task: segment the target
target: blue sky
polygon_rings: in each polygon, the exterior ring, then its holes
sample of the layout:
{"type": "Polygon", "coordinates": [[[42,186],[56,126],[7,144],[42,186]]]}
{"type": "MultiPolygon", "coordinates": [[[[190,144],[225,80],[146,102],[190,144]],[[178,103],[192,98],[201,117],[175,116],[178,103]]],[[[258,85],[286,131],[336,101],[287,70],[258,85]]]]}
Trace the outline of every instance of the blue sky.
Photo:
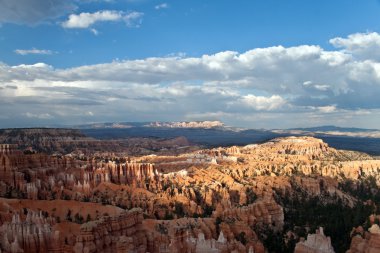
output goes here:
{"type": "MultiPolygon", "coordinates": [[[[67,67],[106,62],[116,59],[136,59],[150,57],[161,57],[177,53],[185,53],[189,56],[199,56],[227,50],[242,52],[258,47],[264,47],[280,45],[293,46],[304,44],[319,45],[326,49],[330,48],[329,39],[358,32],[376,31],[380,29],[379,15],[380,11],[380,4],[377,0],[362,1],[350,0],[318,1],[292,0],[234,1],[230,0],[212,1],[196,0],[189,1],[181,0],[164,2],[160,1],[139,0],[131,1],[72,1],[77,6],[73,13],[92,12],[103,10],[115,10],[129,12],[135,11],[144,13],[139,28],[128,27],[122,22],[102,22],[96,23],[90,27],[99,30],[99,35],[95,36],[90,29],[66,29],[59,25],[71,12],[62,12],[62,16],[49,20],[40,19],[40,23],[23,25],[4,22],[1,31],[1,51],[2,61],[9,64],[33,63],[43,61],[56,67],[67,67]],[[49,56],[31,55],[27,57],[14,54],[14,50],[20,48],[47,48],[57,53],[49,56]],[[154,7],[164,3],[168,4],[166,8],[156,9],[154,7]]],[[[25,9],[28,1],[15,1],[24,2],[25,9]]]]}
{"type": "Polygon", "coordinates": [[[375,0],[356,1],[352,0],[316,1],[306,0],[218,1],[92,0],[0,0],[0,127],[21,127],[113,121],[142,121],[221,120],[230,125],[258,128],[278,128],[332,125],[377,128],[380,122],[380,76],[380,2],[375,0]]]}

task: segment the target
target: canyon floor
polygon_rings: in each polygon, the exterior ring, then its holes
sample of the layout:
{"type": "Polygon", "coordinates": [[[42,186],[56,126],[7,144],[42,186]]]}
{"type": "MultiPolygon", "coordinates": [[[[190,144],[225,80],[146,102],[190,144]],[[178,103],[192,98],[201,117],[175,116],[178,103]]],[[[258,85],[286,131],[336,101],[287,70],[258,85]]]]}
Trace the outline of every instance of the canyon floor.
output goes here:
{"type": "Polygon", "coordinates": [[[380,160],[365,153],[334,149],[320,139],[304,136],[276,138],[261,144],[207,148],[194,144],[182,137],[168,139],[150,138],[131,138],[127,140],[99,140],[85,136],[77,130],[26,130],[16,132],[9,131],[0,135],[0,206],[0,252],[134,252],[139,253],[152,252],[186,252],[190,253],[211,252],[242,252],[257,253],[266,252],[329,253],[333,252],[362,253],[380,252],[380,219],[378,207],[380,203],[380,160]]]}

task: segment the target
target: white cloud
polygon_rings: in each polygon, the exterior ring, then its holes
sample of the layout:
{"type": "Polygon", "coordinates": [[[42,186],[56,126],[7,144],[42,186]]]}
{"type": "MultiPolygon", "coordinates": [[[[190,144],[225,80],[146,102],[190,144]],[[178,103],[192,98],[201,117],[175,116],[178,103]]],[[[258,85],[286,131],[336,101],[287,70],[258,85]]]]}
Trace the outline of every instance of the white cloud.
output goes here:
{"type": "Polygon", "coordinates": [[[280,109],[286,104],[286,100],[281,97],[277,95],[273,95],[269,97],[261,96],[257,96],[250,94],[242,96],[236,101],[238,102],[231,102],[230,105],[241,107],[245,107],[256,110],[261,111],[259,110],[270,111],[280,109]]]}
{"type": "Polygon", "coordinates": [[[332,113],[337,111],[336,105],[327,105],[329,106],[324,106],[318,107],[316,108],[320,111],[318,112],[325,113],[332,113]]]}
{"type": "Polygon", "coordinates": [[[121,11],[109,10],[103,10],[92,13],[85,12],[78,14],[73,14],[69,15],[68,19],[62,23],[62,27],[70,29],[75,28],[81,29],[88,28],[98,22],[119,22],[123,21],[128,27],[137,26],[140,24],[143,13],[139,12],[134,12],[126,13],[121,11]]]}
{"type": "Polygon", "coordinates": [[[166,3],[162,3],[155,6],[156,11],[157,10],[170,8],[168,7],[170,6],[166,3]]]}
{"type": "Polygon", "coordinates": [[[50,50],[40,49],[33,48],[31,49],[26,49],[28,50],[22,49],[18,49],[14,50],[15,53],[21,55],[37,54],[46,55],[50,55],[54,53],[54,52],[50,50]]]}
{"type": "MultiPolygon", "coordinates": [[[[380,118],[373,115],[380,115],[380,62],[374,58],[359,58],[346,48],[333,51],[329,51],[317,46],[302,45],[295,47],[281,47],[257,48],[243,53],[228,51],[198,57],[174,56],[133,60],[119,60],[107,63],[63,69],[57,69],[44,63],[12,66],[0,63],[0,114],[12,119],[15,115],[21,115],[31,107],[34,115],[55,115],[50,119],[79,123],[86,120],[97,121],[110,121],[133,120],[137,121],[203,119],[208,116],[236,124],[255,126],[259,123],[255,120],[261,118],[260,127],[269,127],[277,123],[276,127],[286,127],[337,122],[341,124],[358,124],[363,121],[374,127],[380,123],[380,118]],[[338,113],[346,116],[337,117],[338,113]]],[[[38,117],[34,117],[34,122],[38,122],[38,117]]]]}
{"type": "Polygon", "coordinates": [[[303,82],[304,87],[305,86],[308,87],[311,85],[312,85],[312,81],[307,81],[303,82]]]}
{"type": "Polygon", "coordinates": [[[343,38],[339,37],[331,39],[330,42],[333,45],[338,48],[342,48],[343,51],[351,54],[360,59],[373,60],[380,60],[380,34],[374,32],[371,33],[357,33],[349,35],[347,38],[343,38]]]}

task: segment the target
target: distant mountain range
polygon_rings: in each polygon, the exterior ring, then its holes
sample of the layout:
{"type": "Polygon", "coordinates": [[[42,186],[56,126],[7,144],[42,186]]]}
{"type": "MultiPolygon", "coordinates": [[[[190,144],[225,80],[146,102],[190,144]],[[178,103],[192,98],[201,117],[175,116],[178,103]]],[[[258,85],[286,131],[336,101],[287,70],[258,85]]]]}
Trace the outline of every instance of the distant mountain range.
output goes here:
{"type": "Polygon", "coordinates": [[[71,127],[78,129],[127,129],[136,128],[173,129],[216,129],[226,131],[240,132],[244,131],[255,130],[255,131],[272,132],[277,134],[312,135],[321,135],[344,136],[359,137],[380,138],[380,129],[369,129],[349,127],[339,127],[331,125],[305,128],[275,129],[270,130],[260,129],[250,129],[227,126],[223,123],[219,121],[192,121],[170,122],[160,122],[156,121],[154,122],[123,122],[97,123],[73,126],[71,127]]]}
{"type": "MultiPolygon", "coordinates": [[[[98,140],[123,140],[133,138],[153,138],[170,139],[180,137],[184,137],[192,143],[212,147],[236,145],[245,145],[255,143],[261,143],[277,137],[294,136],[313,136],[322,139],[332,146],[339,149],[355,150],[369,153],[375,155],[380,155],[380,130],[374,129],[348,128],[332,126],[323,126],[307,128],[279,129],[265,130],[267,129],[246,129],[227,126],[218,121],[192,121],[188,122],[138,122],[98,123],[64,127],[69,128],[73,128],[85,136],[98,140]]],[[[3,144],[11,141],[3,139],[3,144]]],[[[44,128],[49,132],[53,128],[44,128]]],[[[12,131],[7,136],[13,136],[12,131]]],[[[30,132],[32,129],[25,129],[30,132]]],[[[64,133],[62,136],[66,138],[64,133]]],[[[4,130],[8,131],[13,129],[4,130]]],[[[58,127],[57,129],[63,129],[58,127]]],[[[33,131],[39,131],[38,129],[33,131]]]]}
{"type": "Polygon", "coordinates": [[[325,136],[323,135],[332,136],[342,136],[357,137],[376,138],[380,138],[380,129],[370,129],[346,127],[328,126],[320,126],[318,127],[303,128],[283,129],[279,129],[271,130],[275,133],[282,134],[306,135],[312,135],[325,136]]]}
{"type": "Polygon", "coordinates": [[[152,122],[149,124],[144,126],[151,127],[159,127],[178,128],[203,128],[207,129],[214,128],[221,128],[225,126],[223,122],[217,121],[192,121],[188,122],[184,121],[185,122],[152,122]]]}
{"type": "Polygon", "coordinates": [[[292,128],[288,130],[297,130],[313,132],[328,132],[332,131],[343,132],[371,132],[380,131],[379,129],[366,129],[362,128],[344,127],[339,127],[331,125],[327,125],[329,126],[322,126],[306,128],[292,128]]]}
{"type": "Polygon", "coordinates": [[[85,129],[92,129],[111,128],[115,128],[119,129],[137,127],[143,127],[166,128],[203,128],[207,129],[212,128],[216,128],[225,127],[224,123],[217,121],[193,121],[171,122],[160,122],[156,121],[154,122],[129,122],[107,123],[97,123],[81,125],[74,126],[74,128],[85,129]]]}
{"type": "Polygon", "coordinates": [[[108,122],[106,123],[93,123],[89,124],[77,125],[71,126],[72,128],[79,129],[122,129],[126,129],[134,127],[142,127],[150,122],[116,122],[118,123],[112,122],[108,122]]]}

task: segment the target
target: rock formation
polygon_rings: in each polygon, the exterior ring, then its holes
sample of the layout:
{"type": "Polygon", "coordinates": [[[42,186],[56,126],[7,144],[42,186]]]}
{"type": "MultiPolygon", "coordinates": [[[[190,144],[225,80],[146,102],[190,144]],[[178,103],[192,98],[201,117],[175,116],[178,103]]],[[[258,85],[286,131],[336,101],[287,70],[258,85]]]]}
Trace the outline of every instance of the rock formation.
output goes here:
{"type": "Polygon", "coordinates": [[[206,128],[204,129],[219,127],[223,127],[224,125],[222,122],[218,121],[194,121],[190,122],[153,122],[145,126],[152,127],[159,127],[178,128],[206,128]]]}
{"type": "MultiPolygon", "coordinates": [[[[359,204],[374,206],[371,194],[377,194],[380,183],[380,161],[361,153],[333,149],[321,140],[309,137],[276,138],[264,144],[185,151],[178,144],[186,144],[186,140],[146,141],[139,147],[138,140],[129,140],[128,150],[167,145],[178,151],[168,154],[140,155],[123,155],[113,152],[49,155],[36,152],[22,152],[14,145],[0,145],[0,196],[4,197],[0,204],[0,249],[4,252],[42,252],[46,251],[65,252],[220,252],[265,252],[265,247],[270,247],[271,239],[285,234],[298,241],[298,230],[307,228],[307,223],[295,226],[295,222],[285,215],[295,201],[307,201],[311,199],[320,205],[339,203],[350,210],[359,204]]],[[[329,239],[320,228],[316,234],[308,235],[307,239],[298,243],[294,252],[334,253],[329,239]]],[[[379,248],[378,228],[374,225],[369,231],[353,237],[350,252],[376,252],[379,248]]],[[[71,146],[75,140],[71,138],[65,143],[71,146]]],[[[46,138],[46,144],[55,139],[46,138]]],[[[109,144],[101,143],[99,147],[109,144]]]]}
{"type": "Polygon", "coordinates": [[[25,252],[23,253],[44,252],[48,252],[61,250],[61,246],[59,240],[59,231],[53,230],[52,225],[54,225],[54,220],[43,217],[41,212],[37,213],[29,210],[24,221],[21,219],[19,214],[13,214],[11,222],[6,222],[0,227],[1,243],[2,252],[16,253],[25,252]]]}
{"type": "Polygon", "coordinates": [[[352,239],[351,243],[350,248],[346,253],[373,253],[380,252],[380,229],[378,225],[377,224],[373,224],[368,230],[368,232],[364,232],[363,230],[358,229],[353,236],[352,239]]]}
{"type": "Polygon", "coordinates": [[[294,253],[334,253],[334,250],[331,244],[331,238],[324,235],[323,228],[320,227],[316,232],[315,234],[310,234],[307,236],[307,240],[297,243],[295,249],[294,253]]]}
{"type": "Polygon", "coordinates": [[[74,246],[74,253],[101,252],[128,252],[145,253],[147,250],[146,238],[141,226],[143,218],[141,210],[131,210],[125,213],[112,217],[107,216],[103,217],[99,220],[88,222],[81,225],[80,232],[76,239],[76,242],[74,246]]]}

